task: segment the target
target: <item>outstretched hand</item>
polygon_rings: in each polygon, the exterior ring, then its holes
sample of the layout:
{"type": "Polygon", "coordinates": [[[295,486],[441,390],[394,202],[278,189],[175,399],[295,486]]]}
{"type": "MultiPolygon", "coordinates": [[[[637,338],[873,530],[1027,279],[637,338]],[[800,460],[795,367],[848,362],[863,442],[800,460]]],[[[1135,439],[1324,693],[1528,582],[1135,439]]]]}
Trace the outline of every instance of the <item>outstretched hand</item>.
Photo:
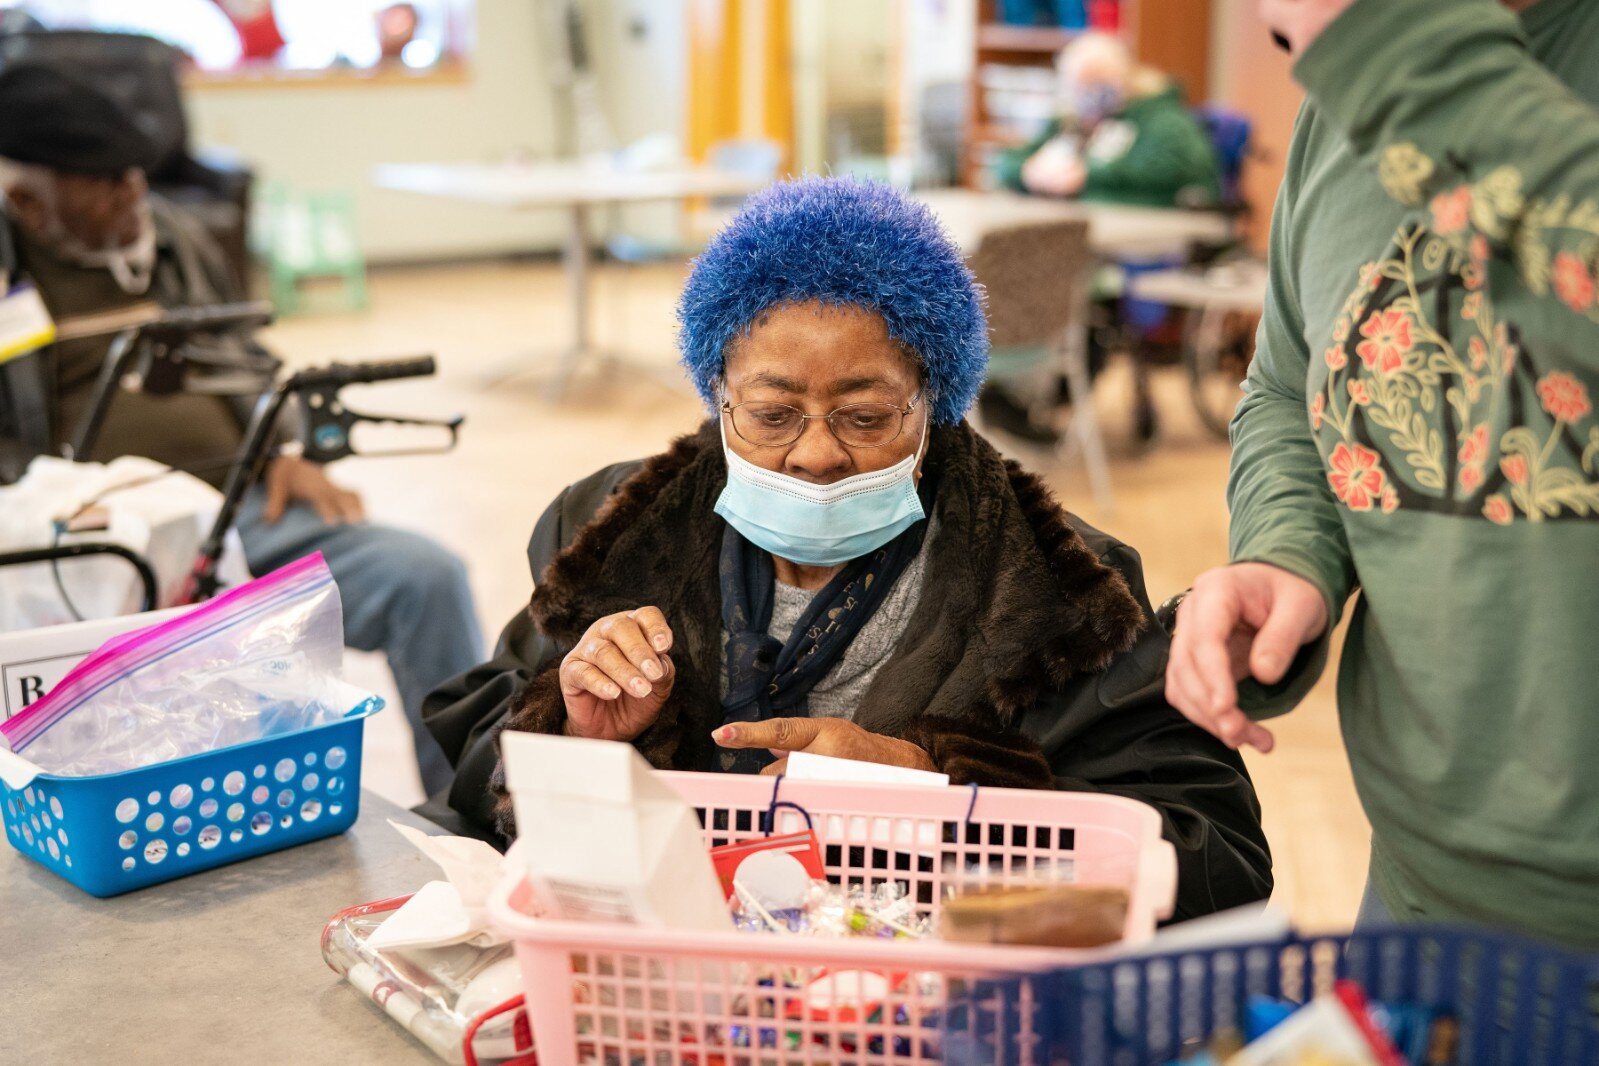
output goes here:
{"type": "Polygon", "coordinates": [[[1249,719],[1238,706],[1238,682],[1251,677],[1268,686],[1282,680],[1303,645],[1320,637],[1328,626],[1328,611],[1324,597],[1314,584],[1284,569],[1264,563],[1241,563],[1212,570],[1200,576],[1179,608],[1166,674],[1166,698],[1185,716],[1235,749],[1247,743],[1266,753],[1275,745],[1270,731],[1249,719]]]}
{"type": "Polygon", "coordinates": [[[778,760],[761,771],[769,775],[785,772],[787,756],[798,751],[840,758],[933,771],[938,770],[927,753],[916,744],[868,731],[846,720],[831,718],[777,718],[759,722],[740,722],[720,727],[711,734],[719,746],[732,749],[769,749],[778,760]]]}

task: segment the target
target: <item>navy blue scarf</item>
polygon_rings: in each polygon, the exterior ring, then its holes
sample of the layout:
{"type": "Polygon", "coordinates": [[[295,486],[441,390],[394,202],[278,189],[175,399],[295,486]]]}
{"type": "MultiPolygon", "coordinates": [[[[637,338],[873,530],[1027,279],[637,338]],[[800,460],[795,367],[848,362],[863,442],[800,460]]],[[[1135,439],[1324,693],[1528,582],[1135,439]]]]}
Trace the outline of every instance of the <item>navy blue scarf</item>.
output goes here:
{"type": "MultiPolygon", "coordinates": [[[[771,554],[747,541],[730,523],[724,530],[719,563],[723,624],[729,636],[725,652],[729,687],[723,699],[724,723],[764,721],[776,717],[808,717],[808,694],[826,676],[887,597],[897,580],[920,552],[928,522],[918,521],[882,548],[850,562],[817,593],[783,644],[768,635],[775,599],[775,567],[771,554]]],[[[720,769],[731,772],[757,773],[774,759],[766,749],[721,750],[720,769]]],[[[931,512],[931,480],[924,477],[921,489],[924,511],[931,512]]]]}

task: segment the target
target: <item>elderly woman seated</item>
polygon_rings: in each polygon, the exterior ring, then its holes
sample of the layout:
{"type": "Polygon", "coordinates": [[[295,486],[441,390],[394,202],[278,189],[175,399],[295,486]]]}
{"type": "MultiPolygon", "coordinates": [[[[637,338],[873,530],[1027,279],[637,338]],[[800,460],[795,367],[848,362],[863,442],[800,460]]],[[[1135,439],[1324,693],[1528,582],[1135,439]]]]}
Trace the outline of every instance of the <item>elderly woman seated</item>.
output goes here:
{"type": "Polygon", "coordinates": [[[459,772],[447,799],[462,828],[508,837],[514,832],[495,743],[503,728],[631,742],[656,768],[772,774],[796,751],[946,772],[956,784],[1104,791],[1154,805],[1180,855],[1179,917],[1265,898],[1272,880],[1254,792],[1237,755],[1186,721],[1162,701],[1166,636],[1153,622],[1135,552],[1066,513],[1040,481],[1003,458],[963,420],[982,381],[988,344],[980,290],[929,212],[884,186],[812,177],[757,195],[695,263],[680,303],[682,359],[713,417],[658,456],[601,470],[563,490],[536,524],[528,554],[537,585],[528,611],[509,623],[495,659],[434,692],[425,717],[459,772]]]}

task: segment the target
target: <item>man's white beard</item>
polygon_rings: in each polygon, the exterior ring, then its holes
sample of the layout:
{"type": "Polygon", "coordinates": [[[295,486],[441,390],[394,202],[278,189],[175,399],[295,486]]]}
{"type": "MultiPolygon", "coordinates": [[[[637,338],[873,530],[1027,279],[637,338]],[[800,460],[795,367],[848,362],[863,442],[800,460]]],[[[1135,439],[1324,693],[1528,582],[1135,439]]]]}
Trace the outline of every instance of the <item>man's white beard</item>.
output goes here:
{"type": "Polygon", "coordinates": [[[52,216],[50,230],[44,237],[58,258],[81,267],[108,270],[120,288],[130,295],[143,295],[151,285],[156,258],[155,228],[151,211],[147,203],[139,207],[139,233],[131,242],[114,247],[92,248],[68,231],[58,216],[52,216]]]}

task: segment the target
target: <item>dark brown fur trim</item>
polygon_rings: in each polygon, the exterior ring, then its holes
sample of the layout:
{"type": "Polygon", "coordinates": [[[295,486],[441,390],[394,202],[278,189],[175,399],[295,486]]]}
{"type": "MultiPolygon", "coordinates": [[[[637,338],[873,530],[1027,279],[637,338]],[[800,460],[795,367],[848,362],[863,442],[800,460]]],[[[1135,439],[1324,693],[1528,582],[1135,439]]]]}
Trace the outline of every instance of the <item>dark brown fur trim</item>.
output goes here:
{"type": "Polygon", "coordinates": [[[566,548],[555,557],[540,577],[528,608],[541,632],[573,644],[594,619],[585,616],[581,601],[618,535],[636,523],[656,501],[661,490],[706,453],[706,429],[678,438],[665,453],[650,458],[638,472],[627,479],[566,548]]]}
{"type": "MultiPolygon", "coordinates": [[[[971,726],[945,718],[923,715],[911,722],[902,738],[922,748],[941,772],[949,775],[952,784],[1018,788],[1049,788],[1053,780],[1051,769],[1041,750],[1035,742],[1013,731],[997,733],[990,728],[978,733],[971,726]]],[[[994,716],[992,710],[973,709],[973,722],[991,721],[994,716]]]]}

